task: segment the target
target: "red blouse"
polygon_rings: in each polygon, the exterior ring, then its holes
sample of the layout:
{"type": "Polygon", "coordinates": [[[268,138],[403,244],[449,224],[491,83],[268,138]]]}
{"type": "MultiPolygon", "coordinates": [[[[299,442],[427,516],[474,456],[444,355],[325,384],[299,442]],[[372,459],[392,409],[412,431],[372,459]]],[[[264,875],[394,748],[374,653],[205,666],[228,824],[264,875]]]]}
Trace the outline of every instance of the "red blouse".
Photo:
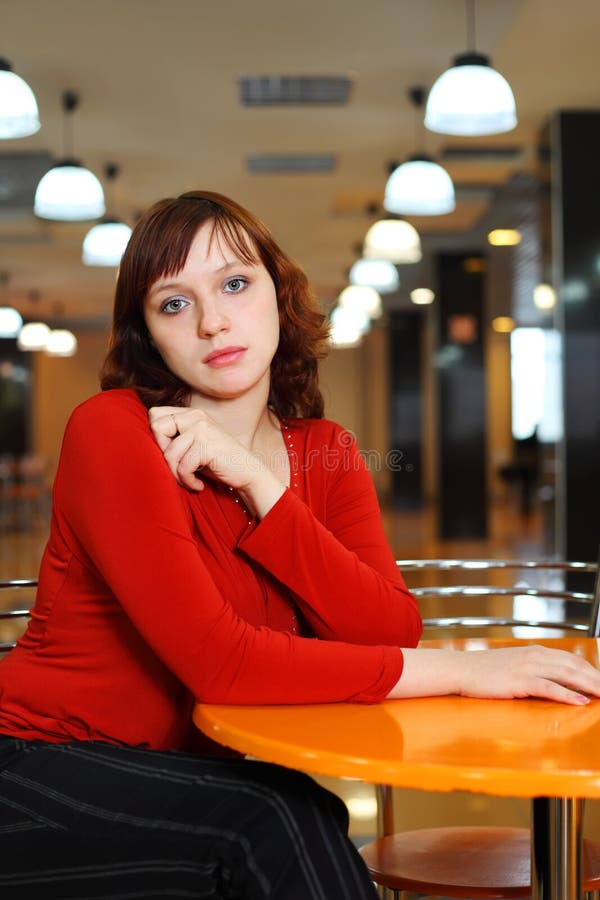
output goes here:
{"type": "Polygon", "coordinates": [[[286,430],[291,436],[290,462],[299,475],[261,522],[250,522],[225,485],[207,481],[205,490],[195,494],[177,485],[149,428],[147,411],[132,390],[112,390],[93,397],[75,410],[66,429],[54,490],[50,537],[42,561],[36,602],[26,634],[0,664],[0,733],[46,741],[95,740],[160,749],[184,747],[194,698],[213,703],[262,704],[381,700],[402,674],[402,646],[415,647],[421,632],[421,620],[413,597],[406,589],[384,535],[373,483],[350,434],[328,420],[291,420],[286,430]]]}

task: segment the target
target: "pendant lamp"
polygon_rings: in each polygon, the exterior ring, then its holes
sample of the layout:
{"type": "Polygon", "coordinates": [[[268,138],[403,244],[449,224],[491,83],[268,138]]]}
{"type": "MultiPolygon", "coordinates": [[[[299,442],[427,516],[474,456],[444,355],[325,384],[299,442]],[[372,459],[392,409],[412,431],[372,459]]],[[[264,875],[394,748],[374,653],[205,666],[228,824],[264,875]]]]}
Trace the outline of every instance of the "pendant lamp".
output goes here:
{"type": "MultiPolygon", "coordinates": [[[[515,102],[511,87],[503,76],[493,68],[489,57],[471,50],[454,58],[453,65],[438,78],[431,89],[426,106],[425,125],[431,131],[452,135],[473,136],[497,134],[512,130],[517,123],[515,102]]],[[[466,0],[468,45],[473,49],[475,44],[475,17],[474,0],[466,0]]]]}
{"type": "Polygon", "coordinates": [[[45,349],[48,338],[50,334],[50,328],[43,322],[38,321],[25,324],[20,331],[17,340],[17,345],[20,350],[27,351],[35,351],[45,349]]]}
{"type": "Polygon", "coordinates": [[[411,301],[416,305],[430,305],[435,300],[435,293],[429,288],[424,287],[422,288],[415,288],[410,293],[411,301]]]}
{"type": "Polygon", "coordinates": [[[23,324],[22,318],[19,312],[12,307],[2,306],[0,309],[0,338],[15,338],[18,334],[23,324]]]}
{"type": "Polygon", "coordinates": [[[104,194],[101,183],[96,176],[82,165],[80,161],[72,157],[72,136],[71,131],[72,115],[79,103],[79,97],[75,91],[65,91],[62,96],[65,127],[65,157],[44,175],[37,186],[34,203],[34,211],[37,216],[46,219],[62,221],[84,221],[97,218],[105,214],[104,194]]]}
{"type": "Polygon", "coordinates": [[[392,293],[400,287],[400,280],[398,271],[393,263],[385,259],[377,259],[361,258],[352,265],[349,275],[349,282],[353,285],[372,287],[381,294],[392,293]]]}
{"type": "Polygon", "coordinates": [[[338,305],[342,308],[346,308],[359,311],[368,315],[370,319],[379,318],[382,313],[382,304],[380,295],[373,287],[362,285],[350,285],[343,290],[338,298],[338,305]]]}
{"type": "MultiPolygon", "coordinates": [[[[127,224],[112,217],[105,217],[101,222],[93,226],[87,233],[83,241],[82,258],[84,264],[90,266],[118,266],[133,230],[127,224]]],[[[112,185],[119,172],[119,167],[112,163],[106,165],[105,172],[107,187],[112,185]]]]}
{"type": "Polygon", "coordinates": [[[19,333],[23,324],[23,320],[19,312],[9,304],[9,299],[8,286],[10,279],[10,273],[7,271],[0,271],[0,338],[15,338],[19,333]]]}
{"type": "MultiPolygon", "coordinates": [[[[454,186],[451,177],[444,168],[423,152],[419,152],[400,165],[392,163],[390,169],[390,176],[386,185],[383,206],[389,212],[406,215],[439,215],[453,212],[456,206],[454,186]]],[[[424,87],[411,87],[408,93],[409,98],[416,111],[417,144],[422,141],[422,110],[426,93],[424,87]]]]}
{"type": "Polygon", "coordinates": [[[374,223],[368,231],[365,237],[363,249],[363,255],[368,258],[379,259],[386,259],[395,264],[410,264],[419,262],[422,257],[420,238],[415,228],[409,223],[400,219],[383,219],[374,223]]]}
{"type": "Polygon", "coordinates": [[[29,85],[19,76],[13,72],[11,64],[4,58],[0,58],[0,139],[12,139],[25,137],[36,133],[40,128],[40,123],[36,99],[29,85]]]}
{"type": "Polygon", "coordinates": [[[333,345],[340,347],[351,347],[358,346],[364,333],[368,330],[370,322],[368,315],[362,311],[346,307],[336,306],[331,315],[331,320],[332,326],[330,332],[330,340],[333,345]]]}
{"type": "Polygon", "coordinates": [[[66,329],[54,329],[50,331],[46,341],[45,350],[47,355],[61,357],[69,357],[75,355],[77,348],[77,340],[74,334],[70,331],[66,329]]]}

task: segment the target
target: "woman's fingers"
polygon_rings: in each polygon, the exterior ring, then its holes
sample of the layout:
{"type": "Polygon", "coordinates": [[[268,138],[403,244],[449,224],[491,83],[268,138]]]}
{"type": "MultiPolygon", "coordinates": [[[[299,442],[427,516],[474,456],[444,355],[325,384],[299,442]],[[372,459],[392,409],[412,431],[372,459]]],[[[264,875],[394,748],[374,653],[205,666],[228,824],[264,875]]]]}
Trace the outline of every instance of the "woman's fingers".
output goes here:
{"type": "Polygon", "coordinates": [[[179,433],[179,427],[177,423],[176,414],[182,411],[180,408],[172,407],[154,407],[149,410],[149,421],[152,432],[161,450],[164,452],[171,442],[179,433]]]}
{"type": "Polygon", "coordinates": [[[472,659],[465,659],[465,670],[461,693],[471,696],[516,697],[535,696],[578,705],[588,702],[588,696],[600,696],[600,672],[583,658],[569,652],[541,646],[534,645],[526,647],[517,647],[475,652],[472,659]]]}

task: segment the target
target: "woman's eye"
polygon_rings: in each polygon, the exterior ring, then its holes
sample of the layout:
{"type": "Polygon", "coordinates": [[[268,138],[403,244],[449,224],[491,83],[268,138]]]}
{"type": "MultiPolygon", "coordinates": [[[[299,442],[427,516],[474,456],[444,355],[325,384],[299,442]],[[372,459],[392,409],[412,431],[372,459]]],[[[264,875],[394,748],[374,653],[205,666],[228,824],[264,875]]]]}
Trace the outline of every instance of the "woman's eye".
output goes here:
{"type": "Polygon", "coordinates": [[[238,293],[246,287],[248,283],[247,279],[239,277],[235,277],[228,280],[225,285],[226,292],[238,293]]]}
{"type": "Polygon", "coordinates": [[[187,301],[181,297],[175,297],[170,299],[165,303],[161,306],[161,311],[168,313],[177,313],[187,305],[187,301]]]}

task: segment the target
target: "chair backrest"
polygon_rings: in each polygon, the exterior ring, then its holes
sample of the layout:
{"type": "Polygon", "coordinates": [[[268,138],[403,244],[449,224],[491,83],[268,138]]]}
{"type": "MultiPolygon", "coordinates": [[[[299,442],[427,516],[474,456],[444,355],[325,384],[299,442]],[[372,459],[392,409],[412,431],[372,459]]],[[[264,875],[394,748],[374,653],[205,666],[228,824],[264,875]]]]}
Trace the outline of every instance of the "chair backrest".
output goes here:
{"type": "Polygon", "coordinates": [[[487,628],[496,627],[553,629],[583,631],[594,637],[600,635],[600,580],[598,563],[573,562],[554,560],[474,559],[397,560],[397,564],[407,581],[412,592],[422,604],[425,628],[487,628]],[[569,590],[564,584],[567,574],[588,575],[590,591],[569,590]],[[453,615],[446,614],[447,601],[460,599],[462,609],[453,615]],[[427,611],[428,601],[434,601],[432,605],[442,608],[443,614],[428,616],[427,611]],[[414,584],[415,573],[427,573],[428,585],[414,584]],[[483,613],[472,615],[473,601],[484,605],[483,613]],[[489,581],[505,581],[504,573],[511,575],[510,584],[496,584],[489,581]],[[446,583],[456,581],[457,574],[468,583],[446,583]],[[497,609],[510,603],[510,611],[497,609]],[[514,613],[516,609],[522,611],[520,616],[514,613]]]}
{"type": "MultiPolygon", "coordinates": [[[[17,606],[10,606],[4,609],[4,603],[0,604],[0,655],[15,647],[17,634],[23,629],[25,621],[30,615],[30,604],[29,600],[17,606]]],[[[37,579],[15,579],[13,580],[0,580],[0,591],[23,594],[37,586],[37,579]]]]}

